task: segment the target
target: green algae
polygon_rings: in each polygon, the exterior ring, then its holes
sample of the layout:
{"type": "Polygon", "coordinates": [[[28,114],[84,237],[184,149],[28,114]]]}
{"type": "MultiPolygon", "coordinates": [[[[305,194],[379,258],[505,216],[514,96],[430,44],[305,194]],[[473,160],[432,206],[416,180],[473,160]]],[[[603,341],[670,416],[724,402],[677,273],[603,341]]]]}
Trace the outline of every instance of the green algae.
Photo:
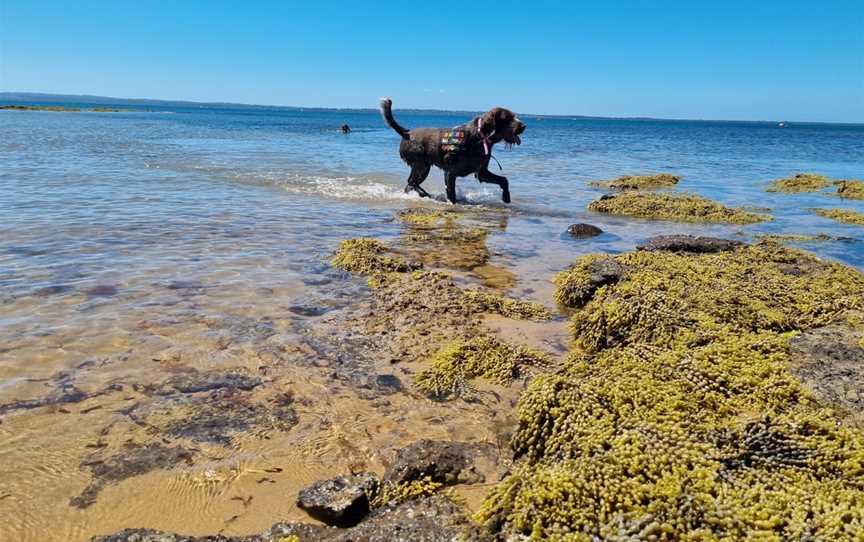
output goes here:
{"type": "Polygon", "coordinates": [[[864,300],[864,276],[853,270],[771,242],[723,253],[694,255],[635,252],[610,258],[624,269],[616,281],[587,292],[586,268],[605,257],[593,254],[558,278],[558,299],[579,309],[572,318],[576,347],[557,373],[535,376],[517,405],[518,425],[510,445],[519,460],[510,475],[489,494],[475,518],[506,537],[540,540],[853,540],[864,531],[864,433],[838,423],[838,413],[818,403],[789,371],[788,339],[798,332],[860,314],[864,300]]]}
{"type": "Polygon", "coordinates": [[[364,274],[391,273],[395,272],[402,273],[416,269],[421,266],[397,257],[389,256],[385,254],[390,249],[383,243],[373,238],[356,238],[342,241],[331,262],[334,266],[350,272],[364,274]]]}
{"type": "Polygon", "coordinates": [[[551,315],[547,308],[537,303],[506,297],[492,292],[468,289],[464,291],[464,299],[465,305],[475,312],[483,312],[494,313],[512,319],[541,321],[550,319],[551,315]]]}
{"type": "MultiPolygon", "coordinates": [[[[864,278],[837,263],[823,261],[805,252],[784,247],[775,243],[764,242],[723,253],[696,255],[644,252],[627,253],[613,258],[626,272],[626,279],[597,290],[585,309],[575,314],[572,323],[577,344],[590,351],[623,344],[646,343],[661,344],[684,337],[695,344],[726,328],[742,332],[776,331],[783,332],[826,324],[842,310],[859,310],[864,307],[864,278]]],[[[583,288],[582,274],[572,272],[559,278],[556,296],[565,297],[570,290],[583,288]]],[[[577,270],[598,257],[589,256],[573,265],[577,270]]],[[[580,303],[569,303],[578,308],[580,303]]]]}
{"type": "Polygon", "coordinates": [[[379,508],[385,506],[394,506],[409,500],[432,495],[445,485],[440,482],[434,481],[428,476],[421,479],[405,481],[397,483],[387,483],[383,484],[374,498],[369,501],[373,508],[379,508]]]}
{"type": "Polygon", "coordinates": [[[418,389],[431,398],[439,400],[447,398],[472,395],[471,379],[481,377],[499,385],[507,385],[520,376],[525,366],[547,366],[551,364],[549,357],[544,353],[517,345],[510,344],[489,336],[479,336],[466,341],[457,341],[444,347],[432,358],[432,367],[417,374],[414,381],[418,389]]]}
{"type": "Polygon", "coordinates": [[[771,215],[757,214],[740,209],[730,208],[711,200],[690,194],[650,194],[634,192],[625,192],[612,196],[606,196],[589,204],[588,209],[595,212],[641,218],[695,222],[709,222],[747,224],[772,220],[771,215]]]}
{"type": "Polygon", "coordinates": [[[602,181],[595,181],[588,184],[593,187],[607,188],[615,190],[634,190],[651,189],[668,188],[674,186],[680,181],[681,177],[676,175],[667,174],[640,175],[628,175],[619,177],[615,179],[602,181]]]}
{"type": "Polygon", "coordinates": [[[862,213],[840,208],[833,208],[829,209],[815,208],[817,209],[812,209],[817,215],[843,223],[857,225],[864,225],[864,213],[862,213]]]}
{"type": "Polygon", "coordinates": [[[864,181],[860,180],[845,180],[841,181],[838,181],[834,183],[837,187],[836,193],[842,198],[860,200],[864,200],[864,181]]]}
{"type": "Polygon", "coordinates": [[[773,181],[765,191],[772,192],[798,193],[819,191],[831,185],[831,183],[827,177],[821,175],[808,173],[801,173],[789,178],[778,179],[773,181]]]}

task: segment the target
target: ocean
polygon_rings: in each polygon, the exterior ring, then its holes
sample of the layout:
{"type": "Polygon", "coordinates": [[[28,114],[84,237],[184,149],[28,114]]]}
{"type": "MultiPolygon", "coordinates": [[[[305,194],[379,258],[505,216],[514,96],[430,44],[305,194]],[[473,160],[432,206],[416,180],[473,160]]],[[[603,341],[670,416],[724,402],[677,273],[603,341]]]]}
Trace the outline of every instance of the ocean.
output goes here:
{"type": "MultiPolygon", "coordinates": [[[[122,424],[125,396],[98,403],[105,389],[124,389],[129,397],[181,367],[230,367],[239,356],[261,355],[259,341],[294,343],[322,317],[346,309],[369,293],[362,281],[335,270],[326,262],[341,240],[361,236],[397,240],[402,230],[393,213],[408,207],[447,209],[441,172],[434,170],[423,186],[436,197],[430,201],[402,192],[408,170],[398,157],[398,136],[372,111],[308,111],[275,108],[142,106],[146,111],[116,113],[0,111],[0,421],[0,540],[77,540],[129,526],[183,527],[194,514],[193,532],[214,532],[229,514],[231,491],[203,498],[175,478],[151,478],[145,488],[123,489],[122,479],[107,485],[94,505],[78,509],[68,502],[88,484],[90,472],[84,467],[97,430],[122,424]],[[349,135],[337,130],[345,122],[353,128],[349,135]],[[89,400],[100,409],[83,413],[89,400]]],[[[550,278],[582,253],[629,251],[653,234],[686,233],[751,240],[760,234],[826,234],[836,240],[795,243],[823,257],[864,269],[864,228],[817,217],[810,207],[843,207],[864,213],[864,201],[841,200],[830,193],[786,194],[765,192],[769,180],[809,171],[838,179],[864,178],[864,125],[746,122],[592,119],[522,115],[528,127],[520,147],[493,150],[510,182],[513,204],[502,204],[498,188],[466,177],[458,181],[459,209],[480,210],[497,222],[485,241],[488,259],[462,266],[462,282],[482,284],[553,307],[550,278]],[[691,224],[604,216],[587,211],[585,206],[605,193],[587,183],[622,175],[665,172],[683,176],[675,191],[695,193],[729,205],[769,208],[775,220],[747,226],[691,224]],[[564,234],[569,223],[593,223],[606,233],[593,239],[575,240],[564,234]]],[[[406,127],[459,125],[471,118],[465,115],[396,111],[396,119],[406,127]]],[[[262,444],[235,445],[234,464],[246,465],[275,452],[262,444]]],[[[280,518],[268,516],[233,521],[225,532],[249,532],[280,518]]],[[[327,474],[328,466],[309,464],[295,477],[298,484],[327,474]]],[[[281,512],[297,514],[291,503],[281,512]]]]}

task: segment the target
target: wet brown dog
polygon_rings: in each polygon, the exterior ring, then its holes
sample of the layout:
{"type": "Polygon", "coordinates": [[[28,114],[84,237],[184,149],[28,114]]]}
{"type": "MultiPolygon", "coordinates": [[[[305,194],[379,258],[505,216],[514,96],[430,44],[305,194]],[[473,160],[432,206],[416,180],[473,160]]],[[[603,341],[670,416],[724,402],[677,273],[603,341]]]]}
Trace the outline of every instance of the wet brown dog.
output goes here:
{"type": "Polygon", "coordinates": [[[506,203],[511,203],[508,178],[491,173],[488,168],[492,147],[501,140],[510,145],[521,145],[521,135],[527,127],[508,109],[497,107],[463,125],[450,129],[428,128],[405,129],[396,122],[392,113],[392,101],[387,98],[381,100],[380,107],[385,120],[402,138],[399,149],[400,156],[411,168],[405,191],[415,190],[423,197],[430,196],[420,185],[427,177],[433,164],[444,171],[447,199],[452,203],[456,202],[455,182],[457,177],[463,177],[472,174],[481,182],[498,184],[502,190],[502,200],[506,203]]]}

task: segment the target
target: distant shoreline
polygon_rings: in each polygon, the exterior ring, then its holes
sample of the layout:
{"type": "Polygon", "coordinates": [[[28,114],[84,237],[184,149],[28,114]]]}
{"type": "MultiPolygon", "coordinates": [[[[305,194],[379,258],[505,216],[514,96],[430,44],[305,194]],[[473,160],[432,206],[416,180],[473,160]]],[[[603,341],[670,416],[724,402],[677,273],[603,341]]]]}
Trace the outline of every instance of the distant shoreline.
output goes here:
{"type": "MultiPolygon", "coordinates": [[[[251,104],[228,102],[200,102],[181,100],[171,100],[140,98],[124,98],[90,95],[55,94],[26,92],[0,92],[0,103],[9,101],[37,103],[61,103],[65,102],[78,104],[150,106],[227,109],[235,108],[311,112],[343,112],[376,113],[378,108],[338,108],[251,104]]],[[[538,119],[643,121],[696,122],[758,124],[775,124],[782,121],[787,125],[817,125],[864,126],[864,123],[844,122],[798,121],[785,119],[767,120],[703,119],[693,119],[650,117],[626,117],[549,114],[531,113],[521,113],[521,117],[538,119]]],[[[475,115],[482,112],[474,110],[450,110],[399,108],[401,112],[411,114],[475,115]]]]}
{"type": "Polygon", "coordinates": [[[47,105],[40,106],[11,104],[0,104],[0,110],[27,111],[69,112],[97,112],[101,113],[108,112],[140,112],[141,110],[134,109],[97,107],[93,108],[83,108],[59,106],[47,105]]]}

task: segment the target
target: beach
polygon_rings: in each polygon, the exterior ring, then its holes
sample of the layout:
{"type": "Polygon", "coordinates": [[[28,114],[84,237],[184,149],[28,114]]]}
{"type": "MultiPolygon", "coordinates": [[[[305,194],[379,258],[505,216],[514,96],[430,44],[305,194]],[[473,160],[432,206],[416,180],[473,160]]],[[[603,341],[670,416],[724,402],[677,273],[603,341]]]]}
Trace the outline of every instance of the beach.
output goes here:
{"type": "MultiPolygon", "coordinates": [[[[423,185],[435,198],[424,199],[402,192],[407,171],[396,152],[398,140],[375,111],[305,111],[279,108],[150,106],[148,110],[95,115],[82,112],[0,111],[0,540],[84,540],[137,527],[184,534],[238,536],[262,533],[278,522],[321,524],[297,506],[297,493],[316,481],[365,471],[386,479],[401,449],[423,440],[471,444],[471,476],[411,488],[420,497],[445,491],[477,520],[531,535],[530,519],[518,507],[533,498],[528,490],[514,503],[504,489],[552,485],[563,462],[583,459],[526,434],[525,390],[553,384],[562,371],[602,383],[575,349],[601,364],[626,347],[706,349],[763,331],[773,343],[847,320],[861,307],[843,296],[854,292],[864,265],[864,228],[818,215],[813,208],[864,212],[864,201],[838,195],[832,181],[862,178],[864,126],[521,116],[528,126],[520,148],[494,150],[509,178],[513,204],[501,204],[498,189],[465,177],[458,184],[461,203],[445,204],[439,171],[423,185]],[[581,258],[600,253],[621,258],[605,265],[676,275],[665,259],[642,261],[634,250],[656,235],[710,236],[738,242],[721,263],[759,274],[761,260],[807,277],[851,277],[845,290],[823,293],[829,307],[751,308],[759,326],[741,326],[734,311],[716,315],[696,302],[679,314],[699,311],[710,315],[712,334],[689,337],[681,330],[702,329],[707,317],[700,312],[690,324],[668,323],[668,338],[639,334],[617,343],[578,319],[590,302],[593,311],[616,300],[571,282],[552,281],[581,258]],[[698,196],[747,213],[743,220],[654,220],[610,207],[631,197],[592,183],[634,174],[669,173],[681,178],[655,190],[698,196]],[[812,192],[769,191],[771,181],[808,171],[831,181],[812,192]],[[445,369],[456,360],[478,360],[476,372],[454,378],[445,369]],[[588,222],[602,230],[600,236],[570,236],[568,225],[588,222]],[[491,368],[483,365],[489,350],[502,362],[491,368]],[[374,240],[375,244],[345,245],[348,239],[374,240]],[[586,343],[580,337],[605,336],[606,342],[586,343]],[[353,132],[343,135],[337,127],[349,123],[353,132]],[[771,249],[755,248],[768,235],[771,249]]],[[[471,117],[460,113],[400,112],[399,121],[409,126],[455,126],[471,117]]],[[[853,414],[835,416],[857,444],[856,397],[812,400],[853,414]]],[[[788,376],[772,357],[763,367],[797,393],[802,374],[788,376]]],[[[804,291],[782,274],[765,278],[767,292],[804,291]]],[[[746,407],[757,414],[777,405],[748,390],[746,407]]],[[[603,279],[608,290],[649,287],[631,278],[603,279]]],[[[670,434],[705,446],[697,431],[670,434]]],[[[817,417],[811,412],[783,412],[789,420],[817,417]]],[[[818,483],[856,473],[818,473],[818,483]]],[[[555,518],[538,527],[554,532],[555,518]]]]}

